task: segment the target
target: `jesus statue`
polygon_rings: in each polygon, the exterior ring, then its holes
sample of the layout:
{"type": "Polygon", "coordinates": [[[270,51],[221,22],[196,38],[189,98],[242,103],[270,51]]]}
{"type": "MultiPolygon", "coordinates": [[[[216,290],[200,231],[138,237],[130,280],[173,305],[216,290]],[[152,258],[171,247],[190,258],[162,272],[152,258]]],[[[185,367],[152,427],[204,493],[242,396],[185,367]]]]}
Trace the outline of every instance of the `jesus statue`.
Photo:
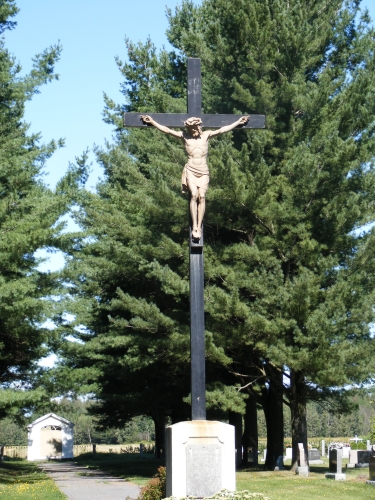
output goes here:
{"type": "Polygon", "coordinates": [[[243,116],[233,123],[215,130],[208,130],[202,131],[202,119],[193,116],[184,122],[188,132],[182,131],[176,131],[169,128],[158,123],[150,115],[142,115],[141,118],[144,123],[152,125],[162,132],[173,136],[182,139],[188,156],[188,161],[183,169],[182,178],[182,193],[189,191],[191,196],[190,205],[190,209],[192,224],[192,239],[199,241],[202,235],[201,230],[203,218],[205,211],[205,195],[208,188],[209,180],[209,171],[207,162],[208,148],[208,140],[213,137],[230,131],[240,125],[244,125],[249,121],[249,116],[243,116]]]}

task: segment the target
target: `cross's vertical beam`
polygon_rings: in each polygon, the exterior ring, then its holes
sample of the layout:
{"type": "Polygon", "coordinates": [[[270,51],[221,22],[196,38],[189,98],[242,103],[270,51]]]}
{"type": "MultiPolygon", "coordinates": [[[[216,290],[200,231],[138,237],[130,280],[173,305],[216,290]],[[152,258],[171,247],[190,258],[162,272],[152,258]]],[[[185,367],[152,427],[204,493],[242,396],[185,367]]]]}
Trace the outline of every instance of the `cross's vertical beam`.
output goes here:
{"type": "Polygon", "coordinates": [[[191,229],[189,234],[190,244],[190,291],[191,341],[191,392],[192,420],[206,420],[205,367],[205,336],[204,313],[204,277],[203,254],[203,225],[202,227],[202,236],[198,243],[194,243],[191,236],[191,229]]]}
{"type": "MultiPolygon", "coordinates": [[[[205,336],[204,313],[204,273],[203,250],[203,226],[202,229],[202,236],[197,244],[192,239],[192,221],[190,221],[190,232],[189,236],[190,246],[190,306],[191,328],[191,402],[192,420],[206,420],[205,367],[205,336]]],[[[200,117],[202,112],[201,107],[201,63],[199,58],[188,58],[187,64],[188,96],[188,116],[200,117]]]]}
{"type": "Polygon", "coordinates": [[[189,116],[200,117],[202,112],[201,107],[201,62],[199,58],[188,58],[187,62],[188,98],[188,107],[187,111],[189,116]]]}

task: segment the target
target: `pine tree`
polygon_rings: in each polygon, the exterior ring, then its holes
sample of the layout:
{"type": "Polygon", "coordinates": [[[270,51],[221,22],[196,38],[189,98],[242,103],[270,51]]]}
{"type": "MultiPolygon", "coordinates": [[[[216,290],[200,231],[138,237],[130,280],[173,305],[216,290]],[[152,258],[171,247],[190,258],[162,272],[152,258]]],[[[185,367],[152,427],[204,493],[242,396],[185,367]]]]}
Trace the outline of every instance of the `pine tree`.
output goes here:
{"type": "MultiPolygon", "coordinates": [[[[203,103],[205,112],[266,113],[267,131],[237,131],[216,140],[210,151],[211,180],[205,224],[205,287],[208,399],[211,408],[244,413],[243,393],[247,391],[266,408],[272,393],[283,395],[290,409],[295,463],[298,441],[307,446],[306,401],[325,397],[351,383],[361,384],[373,376],[374,349],[369,328],[374,319],[374,263],[372,257],[375,231],[362,229],[374,221],[374,109],[375,105],[374,36],[367,13],[360,14],[358,1],[288,0],[205,0],[199,8],[186,0],[175,13],[169,12],[169,39],[177,52],[157,54],[151,42],[135,45],[128,42],[129,64],[117,61],[124,77],[125,106],[118,106],[107,97],[105,119],[117,126],[116,142],[97,154],[106,173],[97,195],[88,196],[78,220],[92,237],[79,242],[68,274],[77,293],[77,323],[88,328],[77,335],[86,344],[70,346],[67,365],[79,366],[83,378],[94,382],[106,416],[124,400],[135,413],[146,407],[167,413],[189,392],[183,380],[188,371],[188,267],[186,202],[179,193],[179,177],[185,158],[180,143],[153,130],[122,130],[120,111],[177,112],[185,109],[186,76],[185,56],[201,56],[203,67],[203,103]]],[[[268,467],[274,466],[277,450],[268,467]]]]}
{"type": "Polygon", "coordinates": [[[357,21],[359,2],[285,1],[207,0],[199,10],[187,2],[170,17],[170,39],[179,49],[202,58],[206,72],[206,111],[264,112],[267,116],[267,132],[262,135],[254,133],[232,145],[227,137],[211,157],[212,185],[206,228],[210,223],[223,244],[218,259],[222,265],[214,287],[208,307],[216,333],[226,327],[224,341],[234,362],[244,347],[252,351],[248,361],[262,374],[269,362],[291,382],[283,389],[291,407],[294,460],[298,441],[307,444],[306,421],[307,399],[324,397],[330,387],[362,382],[372,376],[373,356],[370,329],[374,288],[372,263],[369,257],[373,243],[373,231],[364,233],[359,230],[375,219],[372,204],[374,185],[373,159],[374,155],[373,123],[374,99],[374,33],[366,12],[357,21]],[[236,341],[232,342],[234,321],[238,323],[236,341]]]}
{"type": "MultiPolygon", "coordinates": [[[[0,255],[0,417],[9,414],[17,416],[21,409],[30,409],[45,397],[43,389],[35,387],[36,362],[49,352],[50,338],[55,335],[42,324],[54,315],[54,301],[48,298],[62,290],[56,273],[45,273],[37,269],[41,259],[36,258],[35,251],[41,248],[65,248],[65,237],[60,234],[64,224],[58,222],[60,217],[67,212],[77,193],[77,189],[85,174],[85,169],[71,167],[68,173],[58,184],[54,192],[42,182],[44,164],[61,143],[52,142],[46,145],[40,145],[40,134],[28,134],[28,126],[23,120],[25,104],[39,90],[40,86],[57,78],[53,68],[60,57],[61,49],[59,45],[53,46],[35,57],[33,70],[25,77],[18,76],[21,68],[7,50],[2,39],[0,46],[0,255]]],[[[15,28],[15,22],[9,20],[19,11],[13,1],[0,0],[0,31],[15,28]]]]}

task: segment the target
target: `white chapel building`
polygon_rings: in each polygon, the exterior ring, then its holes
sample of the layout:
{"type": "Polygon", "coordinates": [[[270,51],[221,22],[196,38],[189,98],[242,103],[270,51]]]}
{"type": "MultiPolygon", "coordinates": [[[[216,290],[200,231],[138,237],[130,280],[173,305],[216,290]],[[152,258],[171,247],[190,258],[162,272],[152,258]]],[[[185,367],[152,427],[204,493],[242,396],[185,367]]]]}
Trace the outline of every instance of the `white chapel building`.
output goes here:
{"type": "Polygon", "coordinates": [[[74,430],[74,424],[66,419],[52,413],[49,413],[37,419],[28,426],[28,454],[27,458],[29,461],[51,459],[60,459],[73,458],[74,430]]]}

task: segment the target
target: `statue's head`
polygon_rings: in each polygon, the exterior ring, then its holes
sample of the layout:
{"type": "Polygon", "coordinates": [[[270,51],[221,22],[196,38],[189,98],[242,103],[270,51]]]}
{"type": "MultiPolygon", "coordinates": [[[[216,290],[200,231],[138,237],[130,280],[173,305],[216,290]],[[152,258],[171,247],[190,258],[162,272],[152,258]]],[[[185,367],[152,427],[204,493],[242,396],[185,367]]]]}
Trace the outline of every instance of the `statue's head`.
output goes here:
{"type": "Polygon", "coordinates": [[[193,137],[200,136],[202,132],[202,122],[201,118],[195,117],[189,117],[184,123],[184,125],[188,128],[189,132],[193,137]]]}

